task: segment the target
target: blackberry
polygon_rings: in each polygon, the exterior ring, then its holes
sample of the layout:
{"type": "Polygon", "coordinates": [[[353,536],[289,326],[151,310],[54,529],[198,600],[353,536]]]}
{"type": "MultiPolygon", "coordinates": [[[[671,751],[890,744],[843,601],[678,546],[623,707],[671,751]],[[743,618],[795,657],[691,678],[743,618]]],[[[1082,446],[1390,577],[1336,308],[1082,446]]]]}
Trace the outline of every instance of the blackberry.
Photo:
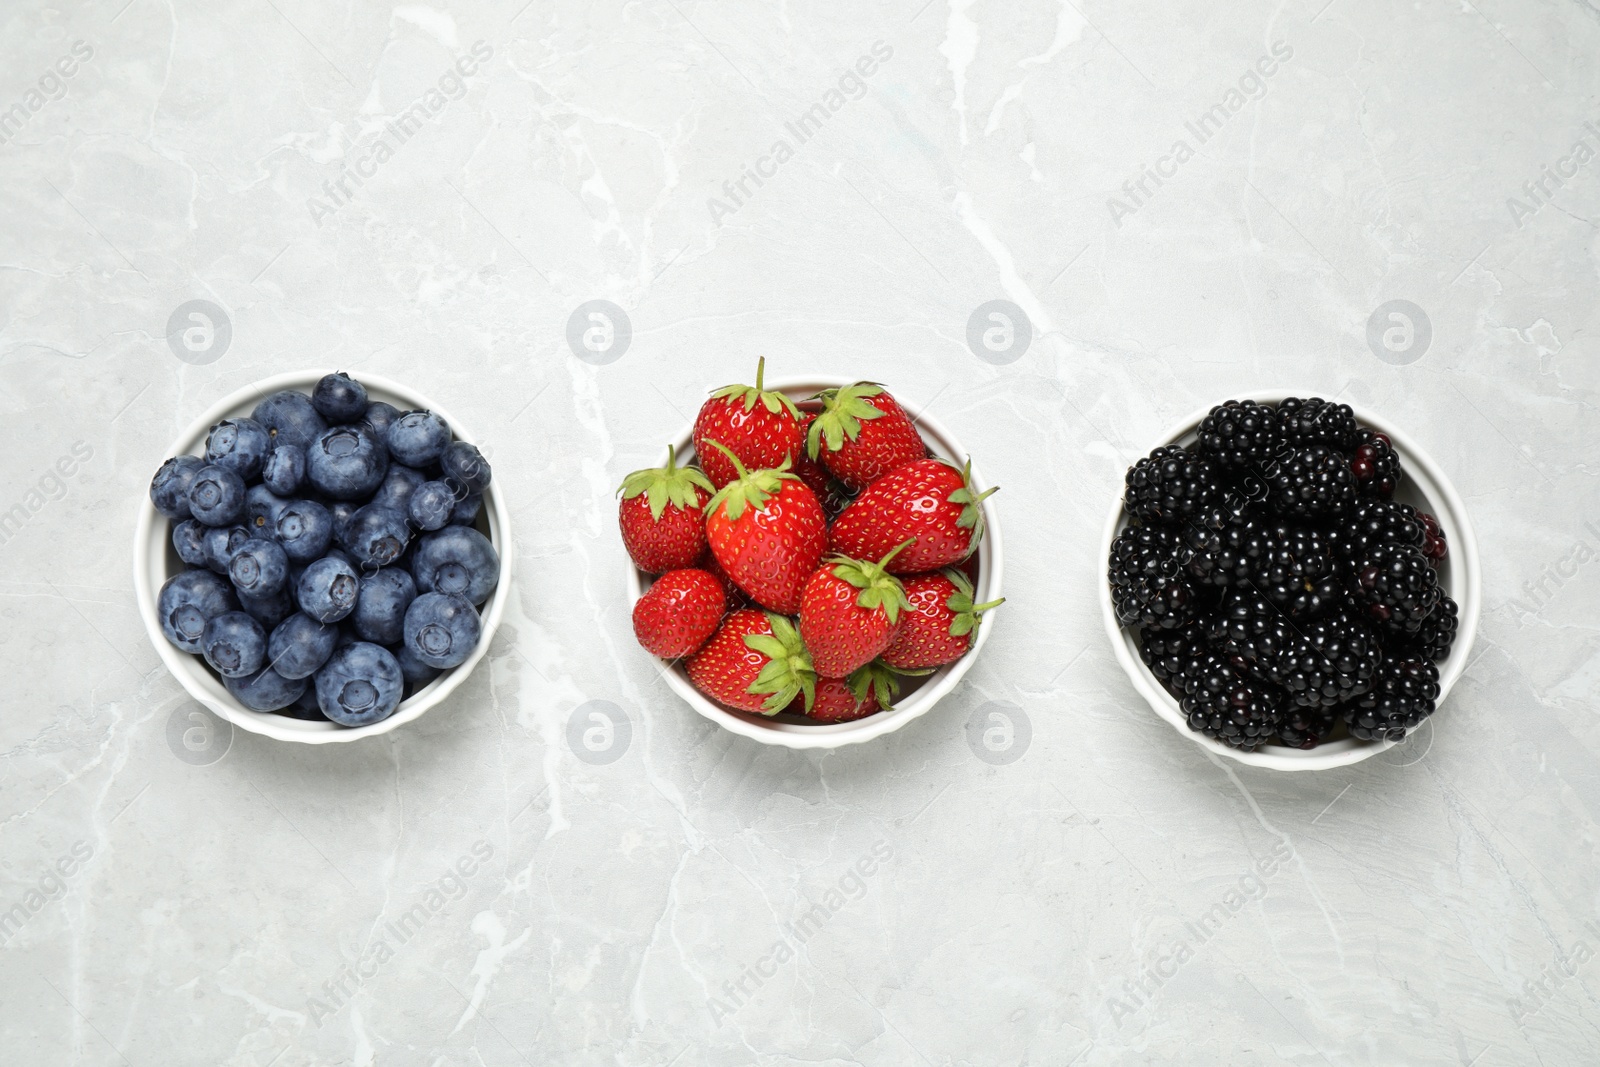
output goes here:
{"type": "Polygon", "coordinates": [[[1284,712],[1283,719],[1279,729],[1279,741],[1284,746],[1305,750],[1313,749],[1328,739],[1339,726],[1340,716],[1335,713],[1297,707],[1292,707],[1284,712]]]}
{"type": "Polygon", "coordinates": [[[1434,664],[1424,659],[1396,659],[1384,664],[1369,692],[1342,712],[1352,735],[1363,740],[1403,741],[1408,732],[1434,711],[1439,691],[1439,674],[1434,664]]]}
{"type": "Polygon", "coordinates": [[[1348,459],[1341,453],[1324,445],[1313,445],[1302,448],[1287,450],[1267,468],[1268,504],[1278,514],[1297,517],[1326,516],[1343,510],[1355,501],[1357,494],[1356,476],[1348,459]]]}
{"type": "Polygon", "coordinates": [[[1168,683],[1181,674],[1187,664],[1196,659],[1209,648],[1207,637],[1200,627],[1192,625],[1174,630],[1146,630],[1141,633],[1140,652],[1143,661],[1160,682],[1168,683]]]}
{"type": "Polygon", "coordinates": [[[1362,498],[1334,522],[1327,533],[1335,554],[1348,561],[1363,560],[1376,546],[1393,544],[1423,549],[1426,541],[1426,525],[1413,506],[1393,500],[1374,498],[1362,498]]]}
{"type": "Polygon", "coordinates": [[[1282,719],[1282,696],[1275,689],[1241,675],[1224,656],[1210,651],[1191,660],[1177,680],[1182,692],[1180,703],[1192,730],[1214,738],[1232,747],[1249,750],[1267,742],[1277,733],[1282,719]]]}
{"type": "Polygon", "coordinates": [[[1249,570],[1245,579],[1295,621],[1316,618],[1341,601],[1345,588],[1343,567],[1334,555],[1326,536],[1314,527],[1286,523],[1281,520],[1246,532],[1241,566],[1249,570]]]}
{"type": "Polygon", "coordinates": [[[1266,464],[1278,451],[1284,441],[1278,411],[1250,400],[1230,400],[1211,409],[1196,432],[1200,451],[1225,468],[1247,468],[1266,464]]]}
{"type": "Polygon", "coordinates": [[[1269,682],[1277,682],[1281,676],[1279,667],[1300,637],[1283,613],[1260,593],[1247,587],[1239,587],[1225,594],[1219,607],[1204,622],[1207,635],[1216,648],[1228,655],[1235,666],[1269,682]]]}
{"type": "Polygon", "coordinates": [[[1185,526],[1183,533],[1186,549],[1186,566],[1191,576],[1202,585],[1227,586],[1250,574],[1249,555],[1256,542],[1252,539],[1257,526],[1265,515],[1254,503],[1238,498],[1234,502],[1215,505],[1202,510],[1185,526]]]}
{"type": "Polygon", "coordinates": [[[1359,598],[1369,617],[1397,633],[1409,635],[1418,633],[1423,623],[1438,604],[1442,595],[1436,573],[1420,549],[1411,546],[1390,544],[1375,547],[1356,566],[1355,575],[1359,598]]]}
{"type": "Polygon", "coordinates": [[[1278,683],[1283,686],[1291,702],[1300,707],[1325,708],[1346,702],[1370,689],[1383,657],[1376,633],[1357,617],[1342,613],[1307,623],[1287,651],[1274,665],[1278,683]]]}
{"type": "Polygon", "coordinates": [[[1108,571],[1114,605],[1121,623],[1151,629],[1173,629],[1186,625],[1195,618],[1198,606],[1196,592],[1180,561],[1183,544],[1177,531],[1158,527],[1139,526],[1126,528],[1115,540],[1111,550],[1108,571]]]}
{"type": "Polygon", "coordinates": [[[1438,521],[1432,514],[1418,513],[1418,518],[1425,530],[1423,547],[1423,554],[1436,565],[1448,556],[1448,541],[1438,521]]]}
{"type": "Polygon", "coordinates": [[[1363,495],[1385,497],[1391,496],[1404,478],[1400,460],[1388,436],[1380,432],[1365,429],[1357,432],[1351,442],[1352,454],[1350,465],[1363,495]]]}
{"type": "Polygon", "coordinates": [[[1222,488],[1216,472],[1210,461],[1179,446],[1170,445],[1158,448],[1130,468],[1126,474],[1124,503],[1129,514],[1146,521],[1175,524],[1185,521],[1220,499],[1222,488]]]}
{"type": "Polygon", "coordinates": [[[1407,651],[1436,662],[1447,658],[1456,636],[1459,625],[1459,609],[1457,603],[1447,595],[1441,595],[1438,605],[1424,620],[1418,631],[1403,642],[1402,647],[1407,651]]]}
{"type": "Polygon", "coordinates": [[[1296,446],[1323,444],[1342,450],[1347,449],[1359,430],[1351,408],[1345,404],[1338,404],[1316,397],[1304,399],[1291,397],[1279,402],[1277,409],[1284,438],[1290,444],[1296,446]]]}

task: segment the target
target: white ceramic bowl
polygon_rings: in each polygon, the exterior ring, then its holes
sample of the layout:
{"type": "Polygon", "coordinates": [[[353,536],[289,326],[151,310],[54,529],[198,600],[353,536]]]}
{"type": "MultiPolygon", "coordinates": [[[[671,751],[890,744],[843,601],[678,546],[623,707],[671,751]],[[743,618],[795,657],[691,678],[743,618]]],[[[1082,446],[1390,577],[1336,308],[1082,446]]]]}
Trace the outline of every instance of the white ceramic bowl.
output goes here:
{"type": "MultiPolygon", "coordinates": [[[[940,668],[929,676],[904,678],[902,694],[893,708],[850,722],[823,725],[786,712],[770,717],[729,709],[706,698],[689,682],[684,659],[667,666],[664,677],[673,690],[700,714],[737,734],[762,743],[794,748],[830,748],[864,742],[894,731],[927,712],[952,690],[975,661],[1003,610],[985,614],[971,648],[961,659],[940,668]]],[[[1002,573],[1002,538],[992,497],[981,504],[987,530],[976,552],[978,570],[974,580],[975,604],[999,599],[1002,573]]],[[[932,455],[965,464],[970,454],[933,418],[910,411],[932,455]]],[[[767,383],[766,388],[780,391],[799,402],[826,388],[851,384],[853,379],[794,379],[767,383]]],[[[630,566],[628,578],[631,601],[636,602],[648,588],[653,577],[630,566]]],[[[684,430],[673,443],[679,463],[688,463],[693,455],[692,426],[684,430]]],[[[981,492],[984,485],[974,462],[971,478],[981,492]]]]}
{"type": "MultiPolygon", "coordinates": [[[[1358,423],[1387,434],[1403,464],[1406,476],[1395,498],[1436,516],[1448,540],[1448,554],[1438,570],[1441,588],[1459,604],[1459,628],[1449,656],[1439,665],[1440,691],[1435,719],[1441,715],[1445,699],[1468,663],[1481,609],[1481,581],[1477,545],[1465,507],[1444,472],[1415,442],[1383,418],[1351,404],[1358,423]]],[[[1270,744],[1251,752],[1237,750],[1189,729],[1179,704],[1143,663],[1134,630],[1122,628],[1117,619],[1104,569],[1113,540],[1128,523],[1119,492],[1106,525],[1097,565],[1103,621],[1116,656],[1135,687],[1156,712],[1186,738],[1210,752],[1248,765],[1286,771],[1320,770],[1357,763],[1394,746],[1396,742],[1342,738],[1305,751],[1270,744]]],[[[1158,444],[1193,444],[1198,426],[1212,409],[1209,405],[1180,422],[1158,444]]],[[[1273,405],[1288,396],[1309,396],[1315,393],[1265,392],[1238,396],[1273,405]]]]}
{"type": "MultiPolygon", "coordinates": [[[[201,658],[176,648],[163,636],[156,610],[156,598],[165,580],[187,568],[171,545],[171,522],[156,511],[146,494],[140,506],[134,545],[134,578],[138,607],[152,642],[167,667],[188,693],[218,716],[243,729],[280,740],[316,744],[352,741],[385,733],[416,719],[446,698],[464,680],[485,654],[501,619],[509,593],[513,553],[508,509],[496,481],[486,489],[476,527],[492,542],[501,560],[497,586],[481,612],[483,631],[479,643],[465,663],[447,671],[403,701],[390,717],[371,725],[355,728],[250,710],[235,700],[201,658]]],[[[188,426],[160,459],[185,453],[202,455],[209,429],[223,419],[248,415],[263,397],[287,388],[307,393],[328,370],[288,372],[259,381],[226,397],[188,426]]],[[[378,376],[358,372],[354,377],[365,387],[371,400],[389,402],[402,411],[427,408],[442,416],[458,439],[471,442],[461,423],[420,394],[378,376]]]]}

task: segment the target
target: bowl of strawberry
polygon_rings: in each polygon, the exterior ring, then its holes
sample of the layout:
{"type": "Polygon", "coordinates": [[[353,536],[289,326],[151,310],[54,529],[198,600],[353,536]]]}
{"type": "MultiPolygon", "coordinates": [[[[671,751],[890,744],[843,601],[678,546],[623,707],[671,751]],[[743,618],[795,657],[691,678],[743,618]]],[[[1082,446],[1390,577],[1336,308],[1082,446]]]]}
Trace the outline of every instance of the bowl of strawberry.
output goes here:
{"type": "Polygon", "coordinates": [[[1203,749],[1247,764],[1281,770],[1315,770],[1357,763],[1408,739],[1433,715],[1467,665],[1482,600],[1476,541],[1465,508],[1443,470],[1403,432],[1370,412],[1319,398],[1259,393],[1199,411],[1175,427],[1151,453],[1130,467],[1103,534],[1107,579],[1101,588],[1102,613],[1115,653],[1135,686],[1160,716],[1203,749]]]}
{"type": "Polygon", "coordinates": [[[619,522],[629,558],[634,633],[644,650],[664,661],[663,678],[694,710],[734,732],[760,742],[796,748],[834,747],[871,740],[925,713],[959,682],[988,636],[984,615],[1000,604],[1001,543],[990,489],[981,489],[965,449],[932,418],[913,419],[890,391],[877,383],[814,379],[764,383],[764,359],[752,385],[732,385],[713,391],[690,428],[668,447],[665,466],[629,473],[620,488],[619,522]]]}

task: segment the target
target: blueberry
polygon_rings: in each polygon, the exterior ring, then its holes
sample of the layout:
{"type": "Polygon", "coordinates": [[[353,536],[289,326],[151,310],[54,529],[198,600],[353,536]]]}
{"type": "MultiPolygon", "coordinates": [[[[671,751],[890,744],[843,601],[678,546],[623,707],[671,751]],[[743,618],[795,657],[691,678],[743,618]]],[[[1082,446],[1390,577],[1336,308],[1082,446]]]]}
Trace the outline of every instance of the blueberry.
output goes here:
{"type": "Polygon", "coordinates": [[[153,477],[150,487],[150,498],[157,511],[170,520],[179,521],[192,517],[188,495],[193,478],[207,464],[198,456],[182,455],[165,460],[153,477]]]}
{"type": "Polygon", "coordinates": [[[180,559],[187,564],[194,566],[207,566],[205,538],[208,530],[212,529],[193,519],[186,519],[172,527],[172,544],[180,559]]]}
{"type": "Polygon", "coordinates": [[[356,562],[352,556],[342,549],[334,547],[328,549],[324,557],[325,558],[340,560],[355,570],[357,566],[356,562]]]}
{"type": "Polygon", "coordinates": [[[279,514],[273,533],[292,563],[308,563],[324,555],[333,538],[334,524],[328,509],[313,501],[297,500],[288,502],[279,514]]]}
{"type": "Polygon", "coordinates": [[[391,463],[388,473],[369,503],[392,508],[403,515],[407,513],[410,498],[416,489],[428,480],[426,475],[414,468],[397,463],[391,463]]]}
{"type": "Polygon", "coordinates": [[[260,600],[284,591],[287,583],[289,562],[284,548],[277,541],[253,536],[233,553],[228,565],[228,574],[240,596],[260,600]]]}
{"type": "Polygon", "coordinates": [[[253,674],[259,670],[265,661],[267,650],[266,632],[256,619],[241,610],[217,615],[207,622],[202,636],[201,651],[206,662],[225,678],[235,678],[253,674]]]}
{"type": "Polygon", "coordinates": [[[390,425],[400,417],[401,412],[392,405],[385,402],[376,401],[369,404],[361,421],[378,436],[380,440],[386,440],[387,431],[390,425]]]}
{"type": "Polygon", "coordinates": [[[403,689],[403,676],[396,658],[381,646],[365,642],[356,642],[336,651],[316,674],[315,682],[320,708],[330,720],[348,726],[363,726],[380,721],[390,716],[399,704],[403,689]]]}
{"type": "Polygon", "coordinates": [[[300,609],[319,622],[334,623],[346,617],[354,609],[360,584],[355,569],[346,561],[329,555],[309,565],[297,584],[296,593],[300,609]]]}
{"type": "Polygon", "coordinates": [[[256,407],[250,416],[264,427],[272,438],[275,447],[286,443],[306,448],[315,437],[326,429],[326,424],[305,394],[291,390],[284,390],[266,397],[256,407]]]}
{"type": "Polygon", "coordinates": [[[407,513],[412,523],[423,531],[439,530],[449,523],[457,503],[454,492],[444,481],[430,481],[423,484],[412,494],[407,513]]]}
{"type": "Polygon", "coordinates": [[[322,713],[313,684],[307,684],[299,698],[294,702],[278,710],[278,714],[288,717],[308,721],[329,722],[326,715],[322,713]]]}
{"type": "Polygon", "coordinates": [[[346,524],[342,545],[362,568],[386,566],[396,561],[405,550],[411,531],[403,514],[393,509],[377,505],[368,505],[359,509],[346,524]]]}
{"type": "Polygon", "coordinates": [[[260,712],[276,711],[296,703],[309,685],[306,679],[291,680],[284,678],[268,665],[255,674],[239,678],[224,678],[226,689],[248,709],[260,712]]]}
{"type": "Polygon", "coordinates": [[[482,504],[482,494],[472,494],[462,495],[458,494],[458,499],[450,520],[451,525],[471,526],[475,523],[482,504]]]}
{"type": "Polygon", "coordinates": [[[204,565],[215,573],[224,575],[228,573],[228,566],[234,553],[246,542],[251,539],[250,531],[240,524],[229,527],[205,527],[203,541],[205,556],[204,565]]]}
{"type": "Polygon", "coordinates": [[[243,480],[238,474],[226,468],[215,465],[207,465],[195,472],[188,491],[188,505],[193,517],[209,526],[226,526],[237,522],[244,514],[246,492],[243,480]]]}
{"type": "Polygon", "coordinates": [[[473,605],[483,604],[498,581],[499,557],[489,540],[472,527],[448,526],[441,530],[422,536],[412,561],[413,573],[420,591],[461,594],[473,605]]]}
{"type": "Polygon", "coordinates": [[[387,472],[389,458],[383,443],[366,427],[358,425],[336,426],[319,434],[307,448],[307,478],[314,488],[334,499],[356,501],[368,499],[382,482],[387,472]]]}
{"type": "Polygon", "coordinates": [[[360,580],[357,603],[347,623],[361,639],[389,646],[402,639],[405,614],[418,592],[412,575],[403,568],[390,566],[363,576],[360,580]]]}
{"type": "Polygon", "coordinates": [[[227,419],[211,428],[206,442],[205,455],[206,462],[231,469],[248,483],[260,476],[265,461],[273,446],[272,438],[261,424],[252,418],[227,419]]]}
{"type": "Polygon", "coordinates": [[[468,493],[481,493],[490,484],[492,473],[489,463],[475,446],[463,441],[452,441],[438,459],[446,480],[468,493]]]}
{"type": "Polygon", "coordinates": [[[296,492],[304,482],[306,461],[304,447],[296,445],[283,444],[278,446],[268,455],[262,470],[262,483],[275,494],[286,497],[296,492]]]}
{"type": "Polygon", "coordinates": [[[335,543],[342,544],[344,540],[344,531],[349,519],[361,506],[353,502],[340,500],[326,504],[333,524],[333,537],[335,543]]]}
{"type": "Polygon", "coordinates": [[[286,586],[278,592],[261,597],[239,595],[239,601],[243,610],[259,621],[268,632],[292,615],[297,611],[293,591],[286,586]]]}
{"type": "Polygon", "coordinates": [[[365,388],[342,372],[335,372],[325,376],[316,383],[310,400],[317,412],[330,423],[354,422],[366,413],[368,400],[365,388]]]}
{"type": "Polygon", "coordinates": [[[431,411],[415,410],[404,413],[391,424],[385,437],[390,453],[398,461],[417,468],[425,467],[437,461],[450,442],[451,434],[449,427],[441,417],[431,411]]]}
{"type": "Polygon", "coordinates": [[[471,603],[464,597],[451,593],[428,592],[418,596],[407,610],[404,623],[405,646],[423,663],[443,669],[459,665],[469,656],[478,643],[482,631],[481,620],[471,603]]]}
{"type": "Polygon", "coordinates": [[[340,628],[335,624],[323,623],[300,611],[286,619],[272,630],[267,645],[268,662],[285,678],[296,679],[308,677],[323,665],[334,650],[340,628]]]}
{"type": "Polygon", "coordinates": [[[279,516],[289,500],[274,493],[263,484],[256,484],[246,491],[243,523],[253,536],[271,538],[279,516]]]}
{"type": "Polygon", "coordinates": [[[424,663],[402,642],[391,645],[390,650],[400,665],[404,679],[414,687],[419,687],[426,684],[443,672],[439,669],[424,663]]]}
{"type": "Polygon", "coordinates": [[[171,643],[186,652],[199,654],[206,624],[211,619],[226,612],[237,610],[240,605],[233,588],[226,580],[207,570],[189,570],[172,577],[164,583],[158,596],[158,616],[164,634],[171,643]]]}

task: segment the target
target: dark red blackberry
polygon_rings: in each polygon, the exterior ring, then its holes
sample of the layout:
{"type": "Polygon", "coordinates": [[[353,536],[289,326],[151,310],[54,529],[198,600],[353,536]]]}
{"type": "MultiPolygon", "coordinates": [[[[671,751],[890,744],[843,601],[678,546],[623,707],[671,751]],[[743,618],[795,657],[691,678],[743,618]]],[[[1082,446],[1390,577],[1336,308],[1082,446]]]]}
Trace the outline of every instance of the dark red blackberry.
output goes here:
{"type": "Polygon", "coordinates": [[[1242,578],[1295,621],[1317,618],[1342,601],[1345,587],[1343,566],[1335,556],[1324,534],[1314,527],[1277,520],[1247,530],[1243,538],[1240,567],[1248,572],[1242,578]]]}
{"type": "Polygon", "coordinates": [[[1340,724],[1340,716],[1336,713],[1291,706],[1284,714],[1279,730],[1279,742],[1285,746],[1309,751],[1330,738],[1340,724]]]}
{"type": "Polygon", "coordinates": [[[1425,525],[1414,507],[1394,500],[1375,498],[1361,498],[1347,511],[1338,515],[1329,527],[1328,536],[1334,552],[1348,562],[1363,559],[1376,546],[1393,544],[1423,549],[1425,542],[1425,525]]]}
{"type": "Polygon", "coordinates": [[[1381,666],[1372,688],[1357,701],[1342,711],[1351,735],[1363,740],[1403,741],[1408,732],[1434,711],[1439,691],[1439,675],[1434,663],[1418,658],[1401,659],[1396,658],[1381,666]]]}
{"type": "Polygon", "coordinates": [[[1298,640],[1291,644],[1287,653],[1277,659],[1275,681],[1285,689],[1291,702],[1298,706],[1327,708],[1347,701],[1369,690],[1383,657],[1378,638],[1373,629],[1354,616],[1342,613],[1306,623],[1296,634],[1298,640]]]}
{"type": "Polygon", "coordinates": [[[1160,682],[1167,683],[1182,673],[1186,665],[1208,650],[1209,646],[1205,633],[1197,626],[1192,625],[1174,630],[1144,630],[1140,636],[1140,653],[1143,661],[1160,682]]]}
{"type": "Polygon", "coordinates": [[[1417,632],[1396,643],[1410,654],[1423,656],[1432,661],[1443,661],[1448,655],[1455,639],[1459,624],[1459,609],[1457,603],[1447,595],[1441,595],[1438,605],[1423,621],[1417,632]]]}
{"type": "Polygon", "coordinates": [[[1214,646],[1228,655],[1235,666],[1269,682],[1277,682],[1280,676],[1279,667],[1301,637],[1283,612],[1256,590],[1244,585],[1228,591],[1215,611],[1201,622],[1214,646]]]}
{"type": "Polygon", "coordinates": [[[1352,455],[1350,466],[1364,496],[1390,497],[1403,480],[1403,472],[1400,460],[1388,436],[1378,431],[1363,428],[1352,439],[1352,455]]]}
{"type": "Polygon", "coordinates": [[[1198,428],[1197,434],[1200,451],[1224,468],[1247,468],[1265,465],[1280,449],[1283,438],[1278,412],[1272,408],[1250,400],[1229,400],[1211,410],[1198,428]]]}
{"type": "Polygon", "coordinates": [[[1376,547],[1354,565],[1358,596],[1369,618],[1399,634],[1417,634],[1425,620],[1438,604],[1442,595],[1436,573],[1420,549],[1410,546],[1389,544],[1376,547]]]}
{"type": "Polygon", "coordinates": [[[1297,447],[1314,444],[1323,444],[1342,450],[1347,449],[1357,433],[1358,426],[1351,408],[1345,404],[1338,404],[1316,397],[1304,399],[1290,397],[1280,402],[1277,409],[1284,438],[1288,443],[1297,447]]]}
{"type": "Polygon", "coordinates": [[[1189,728],[1233,747],[1248,750],[1268,742],[1278,731],[1281,721],[1282,696],[1274,688],[1241,675],[1224,656],[1206,651],[1191,661],[1176,681],[1181,690],[1180,704],[1187,717],[1189,728]]]}
{"type": "Polygon", "coordinates": [[[1195,618],[1198,606],[1195,588],[1179,560],[1184,547],[1177,531],[1159,527],[1137,526],[1125,529],[1112,544],[1108,568],[1108,578],[1119,621],[1126,626],[1136,625],[1148,629],[1173,629],[1186,625],[1195,618]]]}
{"type": "Polygon", "coordinates": [[[1171,445],[1158,448],[1129,469],[1125,478],[1124,504],[1129,514],[1143,520],[1171,525],[1186,521],[1220,498],[1221,488],[1215,469],[1208,460],[1179,446],[1171,445]]]}
{"type": "Polygon", "coordinates": [[[1356,479],[1349,460],[1341,453],[1324,445],[1313,445],[1302,448],[1287,449],[1264,470],[1268,491],[1268,505],[1278,514],[1293,517],[1327,516],[1343,510],[1353,504],[1357,496],[1356,479]]]}
{"type": "Polygon", "coordinates": [[[1436,565],[1448,556],[1448,544],[1447,539],[1438,521],[1432,514],[1418,513],[1418,518],[1425,529],[1424,542],[1422,546],[1423,554],[1436,565]]]}

